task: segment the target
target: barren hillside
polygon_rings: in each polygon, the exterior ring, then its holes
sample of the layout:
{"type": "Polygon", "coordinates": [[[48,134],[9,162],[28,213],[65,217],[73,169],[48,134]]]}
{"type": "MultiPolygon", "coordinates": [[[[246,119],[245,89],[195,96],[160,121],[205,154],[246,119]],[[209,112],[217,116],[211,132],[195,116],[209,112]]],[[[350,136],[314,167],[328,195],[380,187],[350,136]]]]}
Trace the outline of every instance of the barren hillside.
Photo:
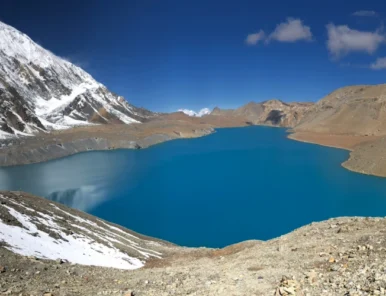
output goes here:
{"type": "Polygon", "coordinates": [[[364,135],[386,135],[386,84],[381,85],[373,85],[351,86],[342,88],[335,91],[323,98],[312,107],[307,115],[301,120],[300,124],[296,126],[295,131],[303,131],[321,133],[341,134],[364,135]]]}
{"type": "Polygon", "coordinates": [[[313,104],[311,103],[286,103],[279,100],[270,100],[260,103],[251,102],[239,108],[232,110],[222,110],[216,107],[210,115],[221,116],[225,118],[232,116],[244,118],[251,124],[260,125],[267,125],[285,127],[293,127],[297,125],[300,120],[304,117],[313,104]]]}

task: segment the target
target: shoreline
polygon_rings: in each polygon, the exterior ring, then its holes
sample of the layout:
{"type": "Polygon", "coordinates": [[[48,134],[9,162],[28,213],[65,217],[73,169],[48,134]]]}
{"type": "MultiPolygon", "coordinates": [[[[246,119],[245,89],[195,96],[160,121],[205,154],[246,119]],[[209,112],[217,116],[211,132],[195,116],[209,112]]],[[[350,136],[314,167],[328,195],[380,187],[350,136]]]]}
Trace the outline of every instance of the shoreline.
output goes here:
{"type": "Polygon", "coordinates": [[[301,142],[319,145],[333,148],[346,150],[350,151],[354,151],[356,146],[366,143],[372,142],[380,138],[379,136],[366,136],[348,135],[330,134],[307,132],[295,132],[290,133],[287,138],[301,142]]]}
{"type": "Polygon", "coordinates": [[[386,171],[377,171],[373,169],[379,161],[379,159],[383,159],[383,156],[372,154],[374,153],[369,152],[376,142],[377,143],[384,138],[381,136],[370,136],[348,135],[327,134],[307,132],[298,132],[294,131],[286,137],[291,140],[311,144],[349,151],[349,155],[348,159],[341,163],[342,167],[352,172],[371,176],[382,177],[386,177],[386,171]]]}
{"type": "Polygon", "coordinates": [[[165,133],[156,133],[146,137],[133,140],[120,140],[116,141],[103,138],[85,138],[79,139],[69,142],[62,142],[59,144],[52,144],[44,147],[39,147],[28,152],[22,152],[18,154],[18,148],[6,152],[2,154],[0,150],[0,167],[7,167],[18,166],[41,163],[58,159],[82,153],[94,151],[106,151],[123,149],[138,150],[145,149],[171,140],[182,139],[197,138],[215,133],[215,130],[210,128],[205,128],[200,130],[196,130],[194,135],[180,135],[175,136],[165,133]]]}
{"type": "Polygon", "coordinates": [[[335,145],[329,145],[316,142],[310,140],[300,139],[296,139],[298,138],[291,136],[293,135],[292,133],[287,136],[287,139],[303,143],[315,145],[320,146],[337,149],[349,151],[352,151],[352,149],[347,148],[335,145]]]}
{"type": "Polygon", "coordinates": [[[49,133],[39,133],[32,137],[26,137],[3,140],[0,149],[0,167],[5,167],[23,165],[38,163],[61,158],[82,152],[93,151],[103,151],[121,149],[142,149],[171,140],[178,139],[185,139],[201,137],[214,133],[216,128],[241,127],[249,125],[241,118],[233,117],[219,121],[219,118],[210,116],[203,118],[190,118],[176,114],[170,114],[144,123],[125,125],[127,124],[113,124],[78,127],[65,130],[53,131],[49,133]]]}
{"type": "MultiPolygon", "coordinates": [[[[0,148],[0,167],[5,167],[25,165],[49,161],[89,151],[104,151],[122,149],[144,149],[170,140],[196,138],[213,134],[217,128],[236,128],[250,126],[238,118],[233,118],[226,122],[220,122],[212,117],[208,117],[205,121],[201,118],[192,118],[185,120],[164,118],[140,124],[122,125],[104,125],[74,128],[62,131],[56,131],[46,134],[38,134],[34,137],[13,139],[12,141],[15,145],[0,148]]],[[[386,159],[384,160],[382,147],[386,145],[382,140],[383,136],[365,136],[344,134],[344,135],[307,132],[298,131],[288,128],[287,139],[295,141],[349,151],[349,158],[340,165],[351,172],[380,177],[386,177],[386,159]]]]}

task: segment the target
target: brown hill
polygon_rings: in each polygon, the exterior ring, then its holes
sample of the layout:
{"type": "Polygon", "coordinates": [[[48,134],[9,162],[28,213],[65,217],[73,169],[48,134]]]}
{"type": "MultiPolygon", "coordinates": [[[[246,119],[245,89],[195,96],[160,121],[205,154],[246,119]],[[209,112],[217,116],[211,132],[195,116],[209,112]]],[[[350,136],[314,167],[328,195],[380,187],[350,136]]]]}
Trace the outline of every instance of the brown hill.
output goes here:
{"type": "Polygon", "coordinates": [[[216,107],[212,112],[211,115],[228,117],[228,116],[232,116],[244,118],[252,124],[261,125],[266,125],[286,127],[294,127],[304,116],[313,105],[312,103],[287,103],[274,99],[259,103],[251,102],[239,108],[232,110],[222,110],[216,107]]]}
{"type": "Polygon", "coordinates": [[[301,121],[294,129],[295,133],[290,135],[289,137],[296,140],[347,149],[351,151],[349,160],[343,163],[344,167],[353,171],[368,174],[386,177],[386,168],[384,144],[386,141],[386,84],[379,85],[367,85],[351,86],[338,89],[325,97],[318,102],[309,110],[301,121]]]}
{"type": "Polygon", "coordinates": [[[381,85],[365,85],[344,87],[333,92],[325,97],[314,105],[294,131],[339,134],[366,135],[386,135],[386,84],[381,85]]]}

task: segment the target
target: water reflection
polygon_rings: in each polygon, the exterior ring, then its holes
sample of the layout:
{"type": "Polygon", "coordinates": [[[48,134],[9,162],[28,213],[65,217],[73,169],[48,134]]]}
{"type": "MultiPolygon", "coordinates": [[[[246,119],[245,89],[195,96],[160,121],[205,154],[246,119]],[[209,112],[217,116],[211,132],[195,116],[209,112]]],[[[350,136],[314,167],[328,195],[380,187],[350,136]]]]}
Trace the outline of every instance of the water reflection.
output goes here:
{"type": "Polygon", "coordinates": [[[123,154],[94,152],[89,152],[43,163],[4,168],[0,168],[0,186],[1,190],[19,190],[24,191],[47,198],[84,211],[89,211],[104,202],[107,199],[112,197],[108,195],[109,188],[121,182],[129,182],[131,178],[127,178],[127,174],[131,171],[136,163],[135,155],[122,157],[123,154]]]}
{"type": "Polygon", "coordinates": [[[60,203],[64,204],[70,207],[78,209],[84,211],[90,210],[104,201],[108,197],[107,193],[103,191],[103,189],[96,186],[88,185],[90,186],[83,186],[79,188],[63,190],[61,191],[56,191],[49,194],[46,197],[51,200],[60,203]]]}
{"type": "Polygon", "coordinates": [[[40,164],[0,169],[0,189],[22,190],[46,197],[147,235],[157,237],[182,245],[220,247],[249,239],[267,239],[279,236],[305,224],[340,216],[386,216],[386,180],[354,173],[344,169],[340,165],[348,156],[349,152],[287,140],[285,130],[259,127],[249,127],[240,129],[222,129],[208,137],[173,141],[141,150],[133,150],[84,153],[58,160],[40,164]]]}

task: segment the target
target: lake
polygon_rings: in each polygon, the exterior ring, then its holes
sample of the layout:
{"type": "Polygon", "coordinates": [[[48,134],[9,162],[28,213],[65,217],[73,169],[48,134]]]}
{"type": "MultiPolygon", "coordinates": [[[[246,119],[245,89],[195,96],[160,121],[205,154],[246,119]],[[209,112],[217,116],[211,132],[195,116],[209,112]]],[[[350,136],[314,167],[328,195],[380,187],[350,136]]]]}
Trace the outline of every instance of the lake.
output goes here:
{"type": "Polygon", "coordinates": [[[0,168],[0,190],[21,190],[45,197],[126,227],[143,234],[160,238],[185,246],[221,247],[248,239],[266,240],[279,236],[311,222],[341,216],[386,216],[386,179],[354,173],[342,168],[340,164],[349,157],[347,151],[288,140],[286,129],[252,126],[243,128],[218,129],[216,133],[203,138],[175,140],[141,150],[120,150],[83,153],[43,163],[12,167],[0,168]]]}

